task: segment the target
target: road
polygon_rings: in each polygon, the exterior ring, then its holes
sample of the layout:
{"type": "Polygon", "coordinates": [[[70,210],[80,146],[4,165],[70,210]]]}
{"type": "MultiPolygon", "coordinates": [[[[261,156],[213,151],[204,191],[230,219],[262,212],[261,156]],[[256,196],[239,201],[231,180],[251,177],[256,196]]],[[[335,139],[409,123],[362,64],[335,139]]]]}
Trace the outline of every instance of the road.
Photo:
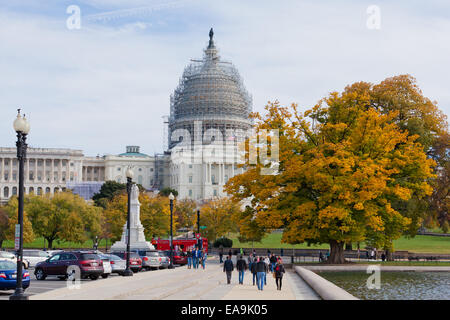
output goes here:
{"type": "Polygon", "coordinates": [[[247,270],[243,285],[239,285],[237,271],[233,272],[231,284],[226,284],[226,277],[222,266],[214,256],[208,259],[206,269],[187,269],[187,267],[181,267],[174,270],[162,270],[151,272],[143,272],[136,274],[132,277],[115,277],[105,280],[92,281],[84,282],[78,290],[73,290],[66,288],[62,288],[31,297],[30,299],[45,300],[177,300],[191,301],[196,300],[301,300],[320,299],[313,290],[296,274],[289,271],[285,274],[282,291],[276,290],[275,280],[269,273],[267,277],[267,285],[262,292],[253,285],[251,275],[247,270]]]}
{"type": "MultiPolygon", "coordinates": [[[[63,280],[58,279],[57,277],[49,276],[44,280],[38,281],[35,277],[33,267],[27,270],[30,274],[31,282],[29,288],[25,289],[25,294],[32,296],[38,294],[57,289],[62,288],[67,286],[67,282],[63,280]]],[[[9,296],[13,294],[15,290],[8,290],[6,291],[0,290],[0,300],[9,300],[9,296]]],[[[100,282],[109,280],[120,276],[116,274],[112,274],[106,279],[100,278],[94,281],[100,282]]],[[[94,280],[86,279],[81,279],[81,285],[91,282],[94,280]]],[[[154,271],[140,271],[143,272],[156,272],[154,271]]]]}

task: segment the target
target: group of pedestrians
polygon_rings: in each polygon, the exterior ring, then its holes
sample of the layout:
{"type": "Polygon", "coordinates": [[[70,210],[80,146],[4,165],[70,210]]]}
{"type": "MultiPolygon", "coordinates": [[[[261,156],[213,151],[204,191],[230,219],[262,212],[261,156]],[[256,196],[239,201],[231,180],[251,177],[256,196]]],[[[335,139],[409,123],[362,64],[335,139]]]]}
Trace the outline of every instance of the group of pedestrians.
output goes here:
{"type": "Polygon", "coordinates": [[[206,262],[207,258],[207,254],[205,250],[203,249],[201,250],[197,247],[193,249],[190,249],[187,251],[187,255],[188,269],[198,269],[201,264],[202,269],[205,269],[206,262]]]}
{"type": "MultiPolygon", "coordinates": [[[[249,270],[251,272],[253,279],[253,285],[257,284],[258,290],[262,291],[267,283],[267,274],[271,273],[276,280],[277,290],[281,290],[282,284],[282,280],[285,270],[280,257],[276,257],[273,253],[266,257],[258,256],[254,254],[250,254],[247,261],[243,258],[243,254],[239,256],[236,263],[236,268],[239,274],[239,284],[243,285],[244,279],[245,271],[249,270]]],[[[229,253],[224,263],[223,270],[226,274],[227,278],[227,283],[230,285],[232,273],[234,269],[234,265],[232,261],[232,257],[229,253]]]]}

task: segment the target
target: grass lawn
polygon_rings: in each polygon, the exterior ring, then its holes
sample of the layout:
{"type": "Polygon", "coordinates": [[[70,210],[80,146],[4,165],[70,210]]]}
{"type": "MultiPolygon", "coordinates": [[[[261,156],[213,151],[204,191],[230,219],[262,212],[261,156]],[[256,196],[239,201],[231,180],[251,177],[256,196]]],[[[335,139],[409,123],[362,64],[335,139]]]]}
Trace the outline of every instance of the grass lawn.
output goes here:
{"type": "MultiPolygon", "coordinates": [[[[421,253],[435,253],[450,254],[450,237],[441,237],[435,236],[417,235],[416,237],[412,238],[401,237],[400,239],[394,241],[394,249],[400,251],[407,251],[421,253]]],[[[305,244],[294,245],[284,244],[281,243],[281,233],[271,233],[264,238],[261,243],[253,242],[253,248],[280,248],[289,249],[296,248],[301,249],[305,248],[314,249],[329,249],[329,244],[316,245],[312,245],[309,247],[305,244]]],[[[233,248],[252,248],[252,243],[240,243],[237,238],[237,234],[230,234],[229,238],[233,240],[233,248]]],[[[359,247],[364,248],[366,244],[362,243],[359,247]]]]}

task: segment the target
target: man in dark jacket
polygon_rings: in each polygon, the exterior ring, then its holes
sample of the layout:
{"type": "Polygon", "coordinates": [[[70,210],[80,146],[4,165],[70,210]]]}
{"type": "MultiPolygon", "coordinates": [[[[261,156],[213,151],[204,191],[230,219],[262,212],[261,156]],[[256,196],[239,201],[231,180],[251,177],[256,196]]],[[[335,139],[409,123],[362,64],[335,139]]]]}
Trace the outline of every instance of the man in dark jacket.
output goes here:
{"type": "Polygon", "coordinates": [[[247,269],[247,264],[245,260],[244,260],[242,255],[241,255],[238,260],[236,264],[236,268],[239,272],[239,284],[243,284],[244,277],[244,273],[247,269]]]}
{"type": "Polygon", "coordinates": [[[256,265],[257,278],[258,290],[263,290],[264,283],[264,279],[267,272],[267,265],[264,261],[264,257],[260,257],[259,260],[256,265]]]}
{"type": "Polygon", "coordinates": [[[229,284],[231,283],[231,279],[232,271],[234,270],[234,266],[232,261],[230,256],[231,255],[227,256],[227,260],[224,263],[223,271],[226,272],[227,280],[227,284],[229,284]]]}
{"type": "Polygon", "coordinates": [[[255,257],[253,262],[252,262],[250,270],[253,276],[253,285],[255,285],[255,281],[257,280],[257,274],[256,267],[257,261],[258,261],[256,257],[255,257]]]}

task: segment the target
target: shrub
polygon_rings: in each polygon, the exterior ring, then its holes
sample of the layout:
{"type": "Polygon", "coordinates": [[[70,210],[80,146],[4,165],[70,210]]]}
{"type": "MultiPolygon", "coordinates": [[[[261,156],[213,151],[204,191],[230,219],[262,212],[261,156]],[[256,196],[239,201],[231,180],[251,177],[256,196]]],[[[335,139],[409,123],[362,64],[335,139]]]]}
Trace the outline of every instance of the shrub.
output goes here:
{"type": "Polygon", "coordinates": [[[224,248],[231,248],[233,243],[233,241],[232,240],[225,237],[221,237],[221,238],[215,240],[214,244],[212,245],[216,248],[220,247],[221,244],[224,248]]]}

